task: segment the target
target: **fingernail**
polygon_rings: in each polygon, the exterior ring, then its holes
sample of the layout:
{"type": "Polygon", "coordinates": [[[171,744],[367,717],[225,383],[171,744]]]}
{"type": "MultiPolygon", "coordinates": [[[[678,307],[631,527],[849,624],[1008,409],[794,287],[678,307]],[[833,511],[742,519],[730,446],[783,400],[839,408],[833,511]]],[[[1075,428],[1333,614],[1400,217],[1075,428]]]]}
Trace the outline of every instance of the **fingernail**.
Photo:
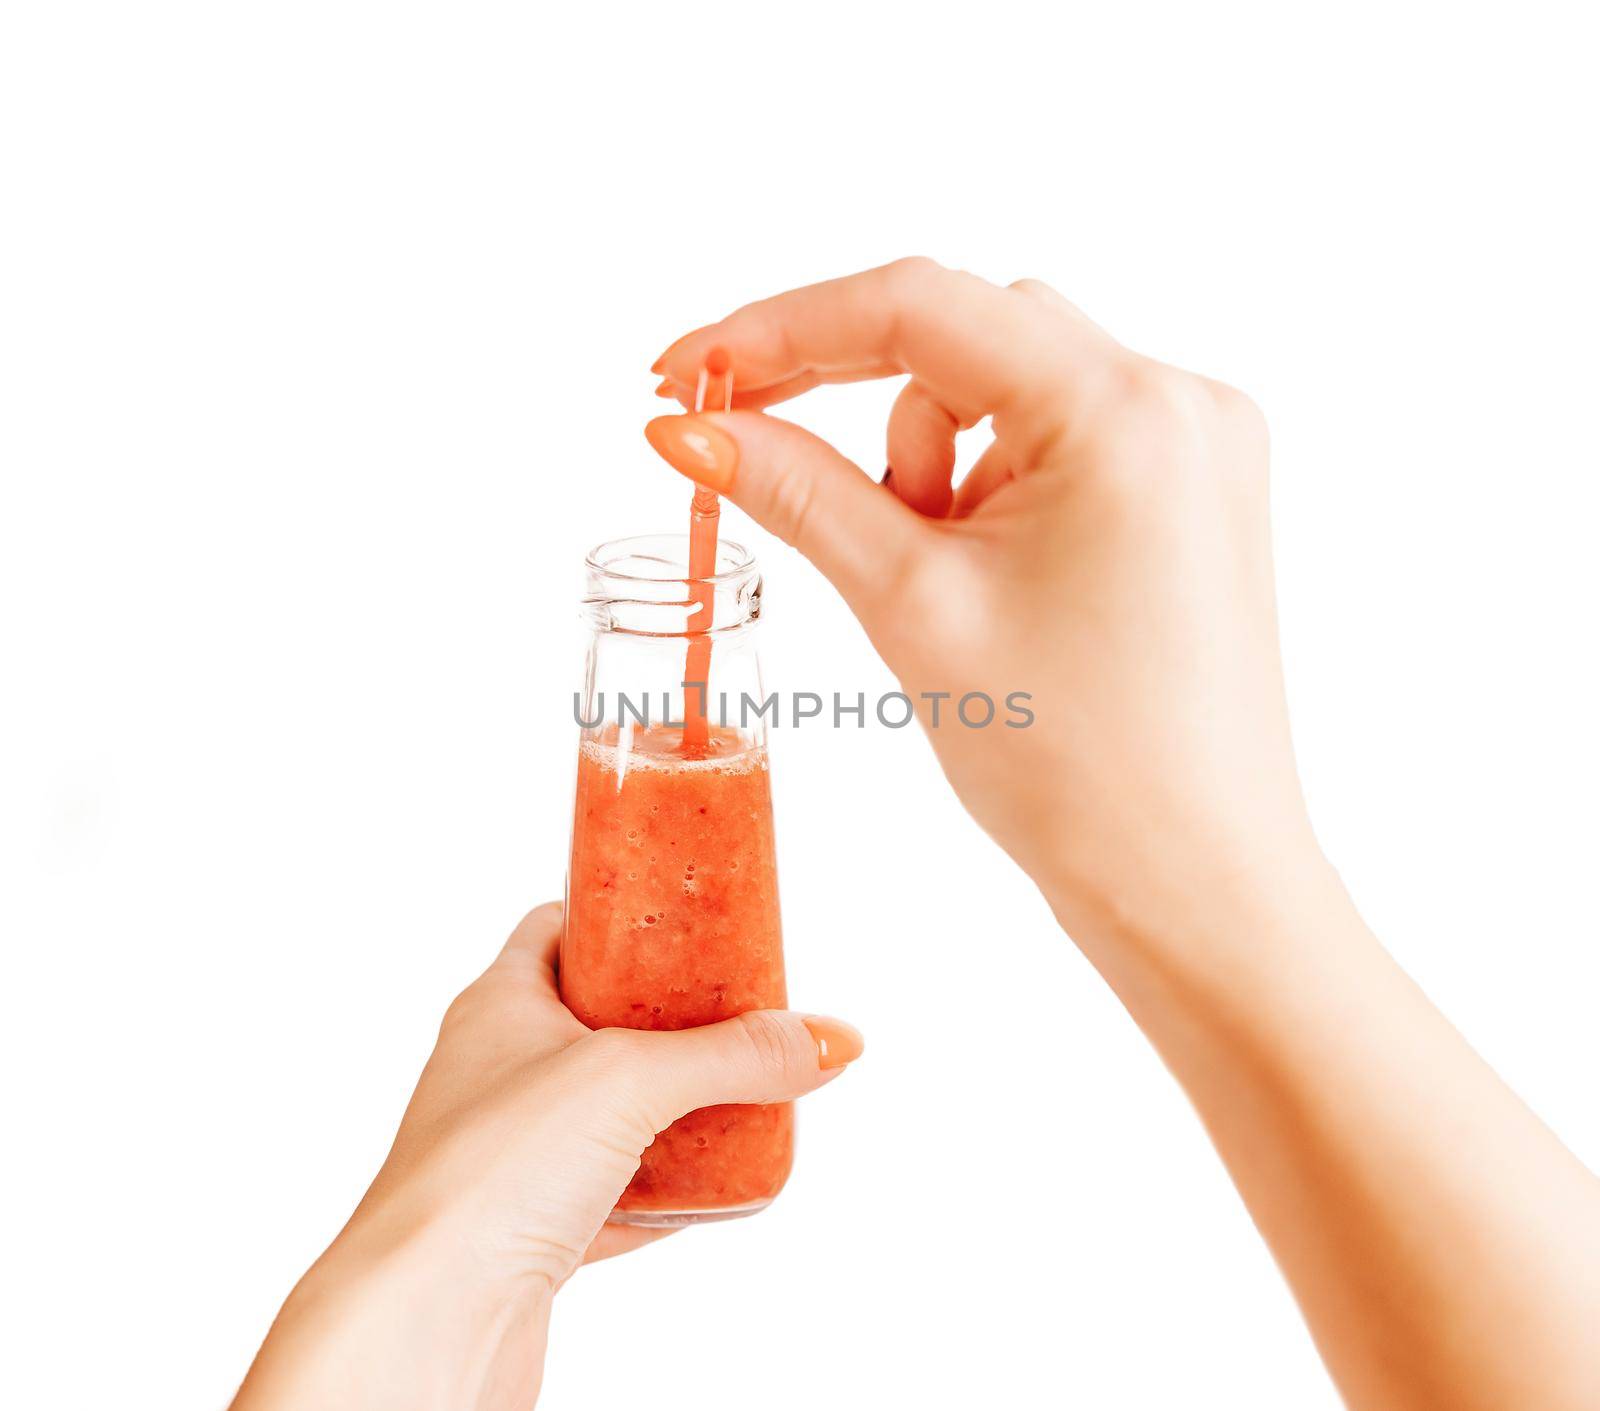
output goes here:
{"type": "Polygon", "coordinates": [[[851,1026],[833,1018],[807,1017],[803,1022],[817,1044],[819,1067],[824,1070],[837,1069],[857,1059],[864,1050],[864,1037],[851,1026]]]}
{"type": "Polygon", "coordinates": [[[665,378],[660,383],[655,390],[655,395],[662,397],[674,397],[676,385],[671,378],[665,378]]]}
{"type": "Polygon", "coordinates": [[[738,464],[738,446],[731,436],[702,417],[691,415],[657,417],[646,424],[645,433],[651,445],[674,469],[695,482],[721,494],[726,494],[732,486],[738,464]]]}

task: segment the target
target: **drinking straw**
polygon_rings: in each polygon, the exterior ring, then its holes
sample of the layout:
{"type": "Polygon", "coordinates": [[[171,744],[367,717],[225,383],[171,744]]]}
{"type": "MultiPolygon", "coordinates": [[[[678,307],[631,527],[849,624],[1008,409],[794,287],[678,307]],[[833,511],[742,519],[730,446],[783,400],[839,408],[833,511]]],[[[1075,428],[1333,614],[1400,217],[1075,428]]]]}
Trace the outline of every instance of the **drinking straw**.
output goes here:
{"type": "MultiPolygon", "coordinates": [[[[691,503],[688,570],[691,599],[698,605],[685,624],[688,638],[684,679],[685,702],[683,752],[694,757],[705,753],[710,740],[707,714],[715,588],[710,581],[715,575],[720,504],[716,492],[697,485],[691,503]]],[[[721,347],[710,349],[698,377],[694,411],[703,412],[710,377],[722,376],[724,411],[732,411],[733,385],[730,356],[721,347]]]]}

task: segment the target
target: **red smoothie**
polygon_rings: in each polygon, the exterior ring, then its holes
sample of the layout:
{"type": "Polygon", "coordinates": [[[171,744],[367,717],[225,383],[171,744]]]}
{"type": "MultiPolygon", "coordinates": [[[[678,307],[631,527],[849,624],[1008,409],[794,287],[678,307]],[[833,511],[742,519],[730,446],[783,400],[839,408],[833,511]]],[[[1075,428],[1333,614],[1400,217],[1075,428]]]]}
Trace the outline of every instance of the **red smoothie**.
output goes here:
{"type": "MultiPolygon", "coordinates": [[[[713,725],[707,741],[684,752],[682,730],[663,726],[633,731],[629,749],[618,749],[614,730],[581,742],[566,917],[560,968],[562,999],[586,1025],[666,1030],[705,1025],[751,1009],[786,1007],[768,767],[765,750],[713,725]]],[[[793,1107],[725,1105],[692,1112],[658,1135],[617,1206],[618,1218],[640,1222],[744,1213],[768,1203],[783,1185],[792,1164],[793,1107]]]]}

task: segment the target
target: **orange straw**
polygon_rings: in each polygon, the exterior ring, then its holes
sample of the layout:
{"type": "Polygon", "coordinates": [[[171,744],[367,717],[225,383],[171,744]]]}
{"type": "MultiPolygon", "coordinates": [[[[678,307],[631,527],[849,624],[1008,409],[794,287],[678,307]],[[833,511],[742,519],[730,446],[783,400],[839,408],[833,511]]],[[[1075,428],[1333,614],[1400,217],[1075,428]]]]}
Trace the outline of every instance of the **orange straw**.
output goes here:
{"type": "MultiPolygon", "coordinates": [[[[685,626],[689,637],[684,678],[685,702],[683,751],[688,755],[702,755],[710,744],[707,714],[715,589],[707,580],[715,576],[720,508],[716,492],[697,486],[691,504],[688,572],[692,599],[698,604],[685,626]]],[[[730,357],[720,346],[709,351],[698,378],[694,411],[703,412],[709,380],[713,376],[723,377],[724,411],[732,411],[733,386],[730,357]]]]}

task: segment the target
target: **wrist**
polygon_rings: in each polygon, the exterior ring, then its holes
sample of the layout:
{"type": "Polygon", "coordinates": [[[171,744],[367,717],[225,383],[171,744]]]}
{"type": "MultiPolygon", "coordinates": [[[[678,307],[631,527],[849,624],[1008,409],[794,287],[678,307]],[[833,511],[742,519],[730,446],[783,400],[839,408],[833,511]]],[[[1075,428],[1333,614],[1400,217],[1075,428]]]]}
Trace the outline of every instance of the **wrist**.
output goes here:
{"type": "Polygon", "coordinates": [[[1141,991],[1154,988],[1169,998],[1188,995],[1197,1001],[1212,993],[1237,991],[1259,969],[1280,975],[1297,954],[1324,955],[1370,939],[1336,871],[1323,854],[1307,822],[1253,838],[1189,849],[1169,848],[1142,870],[1099,874],[1089,886],[1080,875],[1064,869],[1041,888],[1059,922],[1132,1009],[1141,991]]]}
{"type": "Polygon", "coordinates": [[[542,1277],[513,1280],[487,1275],[468,1242],[437,1226],[400,1230],[380,1212],[363,1208],[299,1283],[286,1301],[235,1404],[234,1411],[330,1404],[357,1411],[367,1408],[473,1408],[484,1411],[530,1405],[538,1387],[553,1289],[542,1277]]]}

